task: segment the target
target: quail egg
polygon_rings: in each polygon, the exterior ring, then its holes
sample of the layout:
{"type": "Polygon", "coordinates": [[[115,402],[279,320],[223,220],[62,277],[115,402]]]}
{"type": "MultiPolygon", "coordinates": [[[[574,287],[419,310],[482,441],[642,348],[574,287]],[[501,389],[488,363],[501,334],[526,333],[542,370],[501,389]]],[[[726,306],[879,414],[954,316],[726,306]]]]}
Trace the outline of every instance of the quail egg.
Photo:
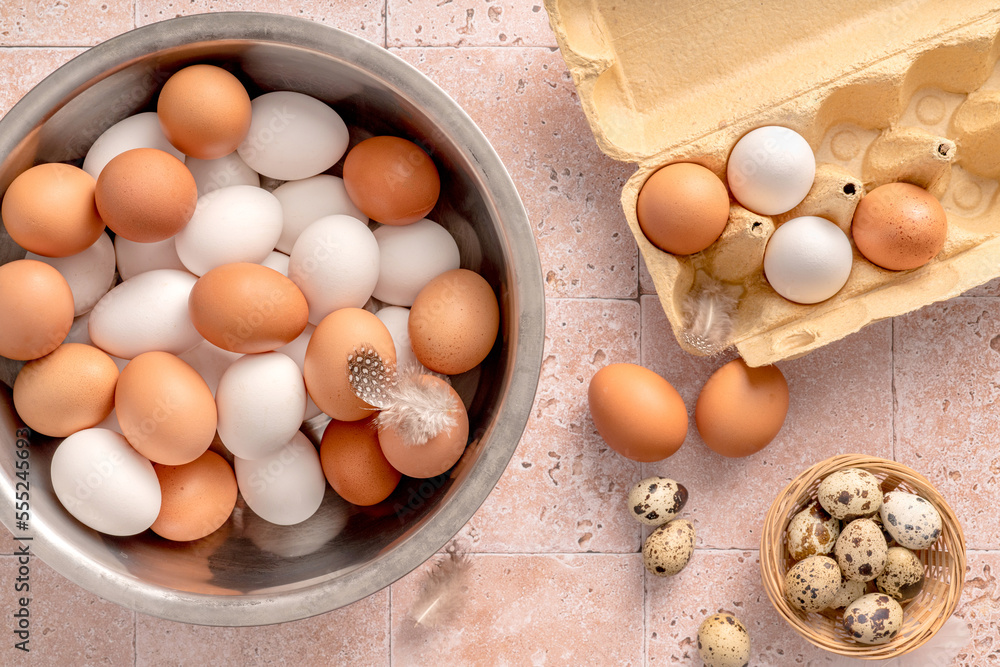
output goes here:
{"type": "Polygon", "coordinates": [[[880,512],[885,528],[899,545],[914,550],[926,549],[933,545],[940,536],[942,528],[942,519],[935,507],[921,496],[901,491],[893,491],[885,494],[880,512]]]}
{"type": "Polygon", "coordinates": [[[681,571],[688,563],[694,551],[695,533],[693,525],[688,520],[676,519],[659,527],[648,536],[643,546],[643,563],[647,570],[656,576],[665,577],[674,575],[681,571]]]}
{"type": "Polygon", "coordinates": [[[879,511],[882,500],[882,493],[879,481],[872,473],[861,469],[850,468],[833,472],[820,483],[817,492],[817,499],[824,509],[834,517],[848,522],[858,518],[866,518],[879,511]]]}
{"type": "Polygon", "coordinates": [[[702,622],[699,628],[697,637],[700,656],[706,667],[745,667],[749,664],[751,647],[749,633],[743,624],[732,613],[722,612],[707,617],[702,622]]]}
{"type": "Polygon", "coordinates": [[[841,586],[842,575],[837,563],[828,556],[817,555],[808,557],[792,566],[786,574],[785,583],[785,597],[792,606],[804,612],[816,612],[827,608],[835,597],[841,586]]]}
{"type": "Polygon", "coordinates": [[[843,614],[843,625],[848,634],[859,643],[874,645],[887,643],[895,637],[902,626],[903,612],[901,605],[890,596],[882,593],[873,593],[861,597],[848,605],[843,614]]]}
{"type": "Polygon", "coordinates": [[[925,578],[924,567],[917,555],[908,549],[896,546],[888,550],[886,569],[875,580],[879,590],[901,602],[908,602],[917,596],[923,587],[925,578]]]}
{"type": "Polygon", "coordinates": [[[870,517],[879,527],[883,534],[889,548],[891,548],[897,545],[896,541],[886,529],[882,520],[880,512],[870,517]]]}
{"type": "Polygon", "coordinates": [[[687,489],[682,485],[669,478],[654,476],[642,480],[633,486],[628,495],[628,505],[633,517],[641,523],[653,526],[658,526],[673,520],[680,512],[686,504],[688,497],[687,489]]]}
{"type": "Polygon", "coordinates": [[[787,547],[789,555],[795,560],[801,560],[812,555],[825,555],[830,553],[833,549],[840,532],[840,524],[838,520],[826,512],[817,501],[813,504],[794,515],[787,528],[787,547]]]}
{"type": "Polygon", "coordinates": [[[887,556],[887,545],[879,527],[870,519],[858,519],[844,526],[836,543],[834,551],[839,565],[845,577],[859,581],[866,582],[875,579],[885,568],[887,556]]]}
{"type": "Polygon", "coordinates": [[[838,609],[843,608],[864,595],[867,588],[867,582],[854,580],[844,577],[842,581],[841,586],[834,599],[829,605],[828,609],[838,609]]]}

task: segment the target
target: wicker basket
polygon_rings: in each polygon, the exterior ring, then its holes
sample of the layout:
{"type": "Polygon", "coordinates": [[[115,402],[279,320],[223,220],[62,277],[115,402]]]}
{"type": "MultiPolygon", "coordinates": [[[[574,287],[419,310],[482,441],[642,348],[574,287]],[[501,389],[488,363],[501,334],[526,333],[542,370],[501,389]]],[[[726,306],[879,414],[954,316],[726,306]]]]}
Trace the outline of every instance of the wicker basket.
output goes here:
{"type": "Polygon", "coordinates": [[[944,499],[926,478],[904,465],[880,458],[850,454],[836,456],[816,464],[799,475],[778,495],[767,514],[761,538],[760,555],[762,581],[767,594],[776,610],[797,632],[814,645],[831,652],[860,659],[886,659],[910,652],[929,640],[943,625],[954,611],[962,593],[966,567],[964,535],[956,517],[944,499]],[[903,625],[898,635],[886,644],[872,646],[855,643],[843,628],[839,612],[806,613],[793,608],[784,596],[785,573],[794,563],[787,553],[786,529],[792,517],[814,500],[819,483],[832,472],[848,468],[863,468],[881,480],[883,493],[897,489],[918,494],[933,504],[942,517],[942,537],[929,549],[915,552],[925,567],[925,584],[920,594],[904,606],[903,625]]]}

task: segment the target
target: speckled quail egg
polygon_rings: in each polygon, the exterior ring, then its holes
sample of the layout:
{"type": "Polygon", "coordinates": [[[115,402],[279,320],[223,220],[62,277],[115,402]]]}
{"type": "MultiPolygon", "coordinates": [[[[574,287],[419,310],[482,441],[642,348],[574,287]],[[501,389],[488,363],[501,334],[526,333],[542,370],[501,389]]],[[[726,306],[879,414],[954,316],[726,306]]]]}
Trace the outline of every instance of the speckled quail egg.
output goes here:
{"type": "Polygon", "coordinates": [[[687,565],[694,551],[695,533],[693,525],[688,520],[676,519],[659,527],[648,536],[643,547],[643,564],[649,572],[657,576],[663,577],[675,575],[687,565]]]}
{"type": "Polygon", "coordinates": [[[908,549],[898,546],[888,549],[886,569],[877,577],[876,582],[879,591],[889,595],[902,603],[914,599],[919,593],[923,587],[925,579],[924,567],[917,555],[908,549]]]}
{"type": "Polygon", "coordinates": [[[891,548],[897,545],[896,541],[886,529],[883,523],[880,513],[876,513],[870,517],[879,527],[883,534],[889,548],[891,548]]]}
{"type": "Polygon", "coordinates": [[[830,553],[833,549],[840,532],[840,522],[825,511],[817,501],[813,504],[794,515],[787,528],[787,547],[789,555],[795,560],[801,560],[812,555],[825,555],[830,553]]]}
{"type": "Polygon", "coordinates": [[[749,633],[743,624],[732,613],[722,612],[705,618],[699,627],[697,638],[700,656],[706,667],[745,667],[749,664],[751,647],[749,633]]]}
{"type": "Polygon", "coordinates": [[[850,636],[860,643],[874,645],[887,643],[895,637],[902,625],[903,619],[903,611],[901,605],[894,598],[882,593],[873,593],[861,597],[848,605],[843,614],[843,625],[850,636]]]}
{"type": "Polygon", "coordinates": [[[686,504],[688,497],[687,489],[682,485],[669,478],[654,476],[642,480],[633,486],[628,495],[628,505],[633,517],[641,523],[653,526],[658,526],[673,520],[680,512],[686,504]]]}
{"type": "Polygon", "coordinates": [[[857,519],[846,525],[842,530],[834,549],[837,561],[845,577],[864,582],[874,580],[885,568],[888,548],[881,531],[871,519],[857,519]]]}
{"type": "Polygon", "coordinates": [[[835,597],[828,607],[830,609],[838,609],[843,608],[864,595],[867,588],[867,582],[854,580],[844,577],[842,581],[841,586],[835,597]]]}
{"type": "Polygon", "coordinates": [[[792,566],[786,574],[785,583],[785,597],[792,606],[805,612],[816,612],[827,608],[835,597],[841,586],[842,575],[836,561],[828,556],[817,555],[808,557],[792,566]]]}
{"type": "Polygon", "coordinates": [[[893,491],[885,494],[880,512],[885,528],[899,545],[914,550],[926,549],[933,545],[940,536],[942,528],[942,519],[935,507],[928,501],[917,495],[900,491],[893,491]]]}
{"type": "Polygon", "coordinates": [[[834,517],[846,521],[869,517],[878,511],[882,501],[882,493],[879,481],[872,473],[861,469],[851,468],[833,472],[820,483],[817,492],[817,499],[824,509],[834,517]]]}

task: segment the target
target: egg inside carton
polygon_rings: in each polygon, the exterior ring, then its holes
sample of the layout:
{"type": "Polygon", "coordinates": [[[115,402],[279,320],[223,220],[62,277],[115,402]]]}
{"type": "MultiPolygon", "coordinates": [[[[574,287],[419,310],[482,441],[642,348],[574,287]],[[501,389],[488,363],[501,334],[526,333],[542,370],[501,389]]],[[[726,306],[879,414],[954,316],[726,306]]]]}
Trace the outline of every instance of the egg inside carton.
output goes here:
{"type": "Polygon", "coordinates": [[[1000,275],[994,256],[1000,240],[996,195],[1000,166],[1000,71],[997,67],[1000,12],[984,2],[830,3],[814,2],[727,6],[725,11],[714,3],[662,8],[645,3],[583,3],[579,0],[549,0],[546,6],[600,148],[614,158],[639,164],[622,191],[623,210],[652,278],[669,323],[682,348],[697,355],[734,345],[751,367],[796,357],[850,334],[873,322],[949,298],[1000,275]],[[724,180],[728,155],[742,135],[764,125],[783,125],[804,135],[817,157],[816,179],[806,198],[790,212],[774,216],[757,215],[732,201],[729,222],[718,241],[700,253],[677,257],[655,247],[643,236],[636,217],[637,193],[659,167],[682,160],[702,164],[724,180]],[[923,268],[898,272],[885,270],[864,259],[852,242],[853,264],[848,282],[834,297],[814,305],[795,304],[778,295],[767,282],[762,267],[764,250],[774,229],[796,216],[826,217],[849,234],[854,210],[865,193],[881,184],[903,180],[925,188],[942,202],[948,216],[948,234],[943,250],[923,268]],[[707,297],[734,304],[724,339],[711,346],[690,332],[692,305],[707,297]],[[589,13],[587,22],[572,18],[574,11],[589,13]],[[740,13],[739,23],[722,19],[740,13]]]}

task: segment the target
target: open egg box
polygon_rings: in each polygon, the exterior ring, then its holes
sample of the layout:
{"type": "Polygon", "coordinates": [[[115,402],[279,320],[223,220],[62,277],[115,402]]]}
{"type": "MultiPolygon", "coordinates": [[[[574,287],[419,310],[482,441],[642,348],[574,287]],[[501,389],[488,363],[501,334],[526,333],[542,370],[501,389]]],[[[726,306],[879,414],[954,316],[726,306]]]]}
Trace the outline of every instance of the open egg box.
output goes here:
{"type": "Polygon", "coordinates": [[[651,274],[669,323],[682,347],[693,354],[704,354],[685,337],[685,300],[716,280],[737,303],[725,347],[734,346],[751,367],[796,357],[855,332],[870,323],[952,297],[1000,275],[1000,206],[996,199],[1000,167],[1000,7],[984,1],[873,0],[751,2],[747,0],[669,3],[613,0],[545,0],[550,21],[600,149],[611,157],[639,165],[624,187],[621,199],[626,218],[651,274]],[[690,256],[674,256],[655,247],[642,235],[635,213],[641,185],[661,166],[679,161],[699,162],[725,181],[726,161],[733,146],[748,130],[767,125],[787,126],[805,136],[817,158],[816,182],[804,201],[786,214],[765,217],[746,210],[731,198],[730,218],[721,237],[706,250],[690,256]],[[762,273],[764,246],[777,225],[799,215],[821,215],[849,233],[854,210],[865,192],[892,181],[907,181],[925,188],[942,202],[949,219],[944,249],[926,265],[909,271],[888,271],[869,262],[855,249],[850,279],[836,296],[815,305],[799,305],[776,294],[762,273]]]}

